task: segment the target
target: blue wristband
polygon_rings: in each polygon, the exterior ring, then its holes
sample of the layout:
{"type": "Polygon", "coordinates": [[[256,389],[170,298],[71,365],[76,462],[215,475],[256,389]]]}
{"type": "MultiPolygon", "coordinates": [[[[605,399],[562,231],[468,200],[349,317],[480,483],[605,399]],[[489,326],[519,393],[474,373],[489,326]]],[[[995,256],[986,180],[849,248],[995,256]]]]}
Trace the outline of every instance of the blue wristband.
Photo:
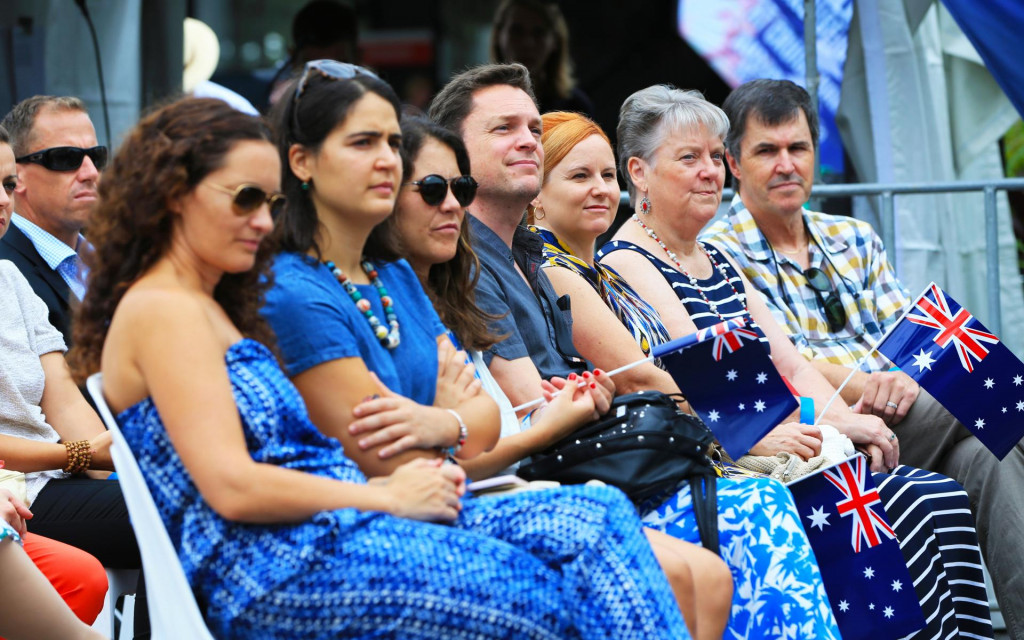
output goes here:
{"type": "Polygon", "coordinates": [[[814,403],[813,398],[800,396],[799,401],[800,399],[800,423],[802,424],[813,425],[815,420],[814,403]]]}

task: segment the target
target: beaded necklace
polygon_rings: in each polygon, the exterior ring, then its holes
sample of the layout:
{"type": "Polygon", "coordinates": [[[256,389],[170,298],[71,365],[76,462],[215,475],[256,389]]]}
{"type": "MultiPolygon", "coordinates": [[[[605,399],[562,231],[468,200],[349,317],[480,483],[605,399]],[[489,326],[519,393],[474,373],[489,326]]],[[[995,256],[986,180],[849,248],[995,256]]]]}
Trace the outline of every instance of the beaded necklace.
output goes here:
{"type": "MultiPolygon", "coordinates": [[[[652,239],[663,249],[667,256],[680,272],[688,279],[691,286],[696,289],[705,303],[709,306],[710,310],[722,320],[726,320],[718,310],[717,304],[708,298],[703,288],[699,286],[697,278],[690,274],[678,260],[676,254],[667,247],[654,230],[643,222],[637,215],[633,214],[632,218],[646,233],[652,239]]],[[[724,265],[718,262],[699,240],[697,244],[713,266],[722,276],[725,281],[732,289],[735,295],[746,310],[746,295],[738,291],[730,279],[724,265]]]]}
{"type": "Polygon", "coordinates": [[[383,346],[388,349],[394,349],[399,345],[400,341],[399,323],[394,310],[394,302],[388,294],[373,264],[369,261],[361,261],[362,268],[373,285],[377,290],[386,315],[388,326],[383,325],[379,319],[373,314],[370,301],[363,296],[345,273],[331,261],[324,263],[347,292],[359,311],[363,313],[375,335],[383,346]]]}

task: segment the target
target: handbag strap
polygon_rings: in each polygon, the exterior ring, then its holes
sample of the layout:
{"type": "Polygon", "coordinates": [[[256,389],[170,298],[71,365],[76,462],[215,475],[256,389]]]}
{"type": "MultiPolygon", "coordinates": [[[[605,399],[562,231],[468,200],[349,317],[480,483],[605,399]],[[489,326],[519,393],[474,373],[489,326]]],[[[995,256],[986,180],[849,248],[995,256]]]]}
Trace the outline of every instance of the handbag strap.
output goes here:
{"type": "Polygon", "coordinates": [[[716,476],[712,474],[690,477],[691,498],[697,526],[703,546],[717,555],[719,551],[719,535],[717,515],[717,485],[716,476]]]}

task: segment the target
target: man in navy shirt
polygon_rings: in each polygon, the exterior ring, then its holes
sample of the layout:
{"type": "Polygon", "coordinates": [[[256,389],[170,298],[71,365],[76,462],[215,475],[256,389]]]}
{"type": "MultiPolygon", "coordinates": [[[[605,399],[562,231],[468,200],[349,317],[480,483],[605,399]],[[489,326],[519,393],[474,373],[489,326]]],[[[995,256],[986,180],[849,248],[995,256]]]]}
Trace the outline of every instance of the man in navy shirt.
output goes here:
{"type": "MultiPolygon", "coordinates": [[[[519,64],[497,65],[478,66],[454,77],[431,102],[430,118],[462,135],[469,154],[473,173],[480,186],[467,218],[482,267],[475,300],[484,310],[499,317],[492,328],[495,334],[508,336],[484,354],[488,367],[514,406],[540,397],[542,379],[586,372],[590,365],[579,355],[572,343],[572,317],[568,295],[559,297],[541,268],[542,241],[520,225],[526,208],[542,187],[543,150],[540,139],[542,123],[526,68],[519,64]]],[[[606,407],[611,395],[610,382],[607,387],[597,384],[594,392],[601,396],[598,405],[606,407]]]]}

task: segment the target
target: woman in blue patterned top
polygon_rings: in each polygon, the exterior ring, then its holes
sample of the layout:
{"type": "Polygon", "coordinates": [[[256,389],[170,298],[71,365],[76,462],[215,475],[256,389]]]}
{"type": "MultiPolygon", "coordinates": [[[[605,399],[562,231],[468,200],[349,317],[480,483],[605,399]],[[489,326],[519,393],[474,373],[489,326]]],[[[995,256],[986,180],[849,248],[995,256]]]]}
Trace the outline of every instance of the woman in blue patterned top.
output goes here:
{"type": "MultiPolygon", "coordinates": [[[[694,91],[682,91],[669,86],[652,86],[632,94],[622,105],[618,129],[619,161],[637,212],[599,253],[602,261],[612,264],[658,311],[672,339],[736,316],[754,322],[776,365],[802,396],[813,398],[819,412],[836,390],[795,349],[758,294],[747,296],[751,284],[715,246],[696,240],[700,229],[711,220],[719,207],[725,175],[725,138],[730,124],[724,112],[694,91]]],[[[977,539],[966,493],[953,479],[899,464],[899,441],[878,417],[855,413],[838,401],[821,420],[845,434],[869,456],[875,473],[874,482],[897,535],[928,624],[914,637],[985,637],[990,635],[977,539]]],[[[751,452],[770,456],[784,450],[806,459],[820,452],[821,434],[816,426],[790,423],[777,426],[751,452]]],[[[787,154],[803,142],[775,139],[755,147],[774,177],[772,183],[783,192],[800,178],[787,154]]],[[[666,505],[644,519],[653,526],[670,526],[674,521],[674,505],[666,505]]]]}
{"type": "MultiPolygon", "coordinates": [[[[221,638],[671,638],[687,636],[684,623],[627,499],[609,488],[585,487],[473,500],[464,498],[465,476],[457,466],[417,459],[370,483],[336,440],[322,434],[310,420],[302,398],[268,347],[273,335],[258,310],[267,285],[269,248],[264,241],[283,202],[280,158],[263,123],[214,100],[185,99],[152,113],[130,133],[110,168],[91,232],[98,256],[81,314],[79,377],[103,367],[105,394],[135,455],[213,636],[221,638]]],[[[383,100],[379,120],[362,123],[359,139],[384,139],[383,144],[356,145],[388,167],[395,149],[369,125],[397,132],[397,110],[383,100]]],[[[347,189],[365,202],[377,203],[382,179],[350,169],[370,189],[347,189]]],[[[349,120],[374,103],[364,85],[349,102],[349,120]]]]}

